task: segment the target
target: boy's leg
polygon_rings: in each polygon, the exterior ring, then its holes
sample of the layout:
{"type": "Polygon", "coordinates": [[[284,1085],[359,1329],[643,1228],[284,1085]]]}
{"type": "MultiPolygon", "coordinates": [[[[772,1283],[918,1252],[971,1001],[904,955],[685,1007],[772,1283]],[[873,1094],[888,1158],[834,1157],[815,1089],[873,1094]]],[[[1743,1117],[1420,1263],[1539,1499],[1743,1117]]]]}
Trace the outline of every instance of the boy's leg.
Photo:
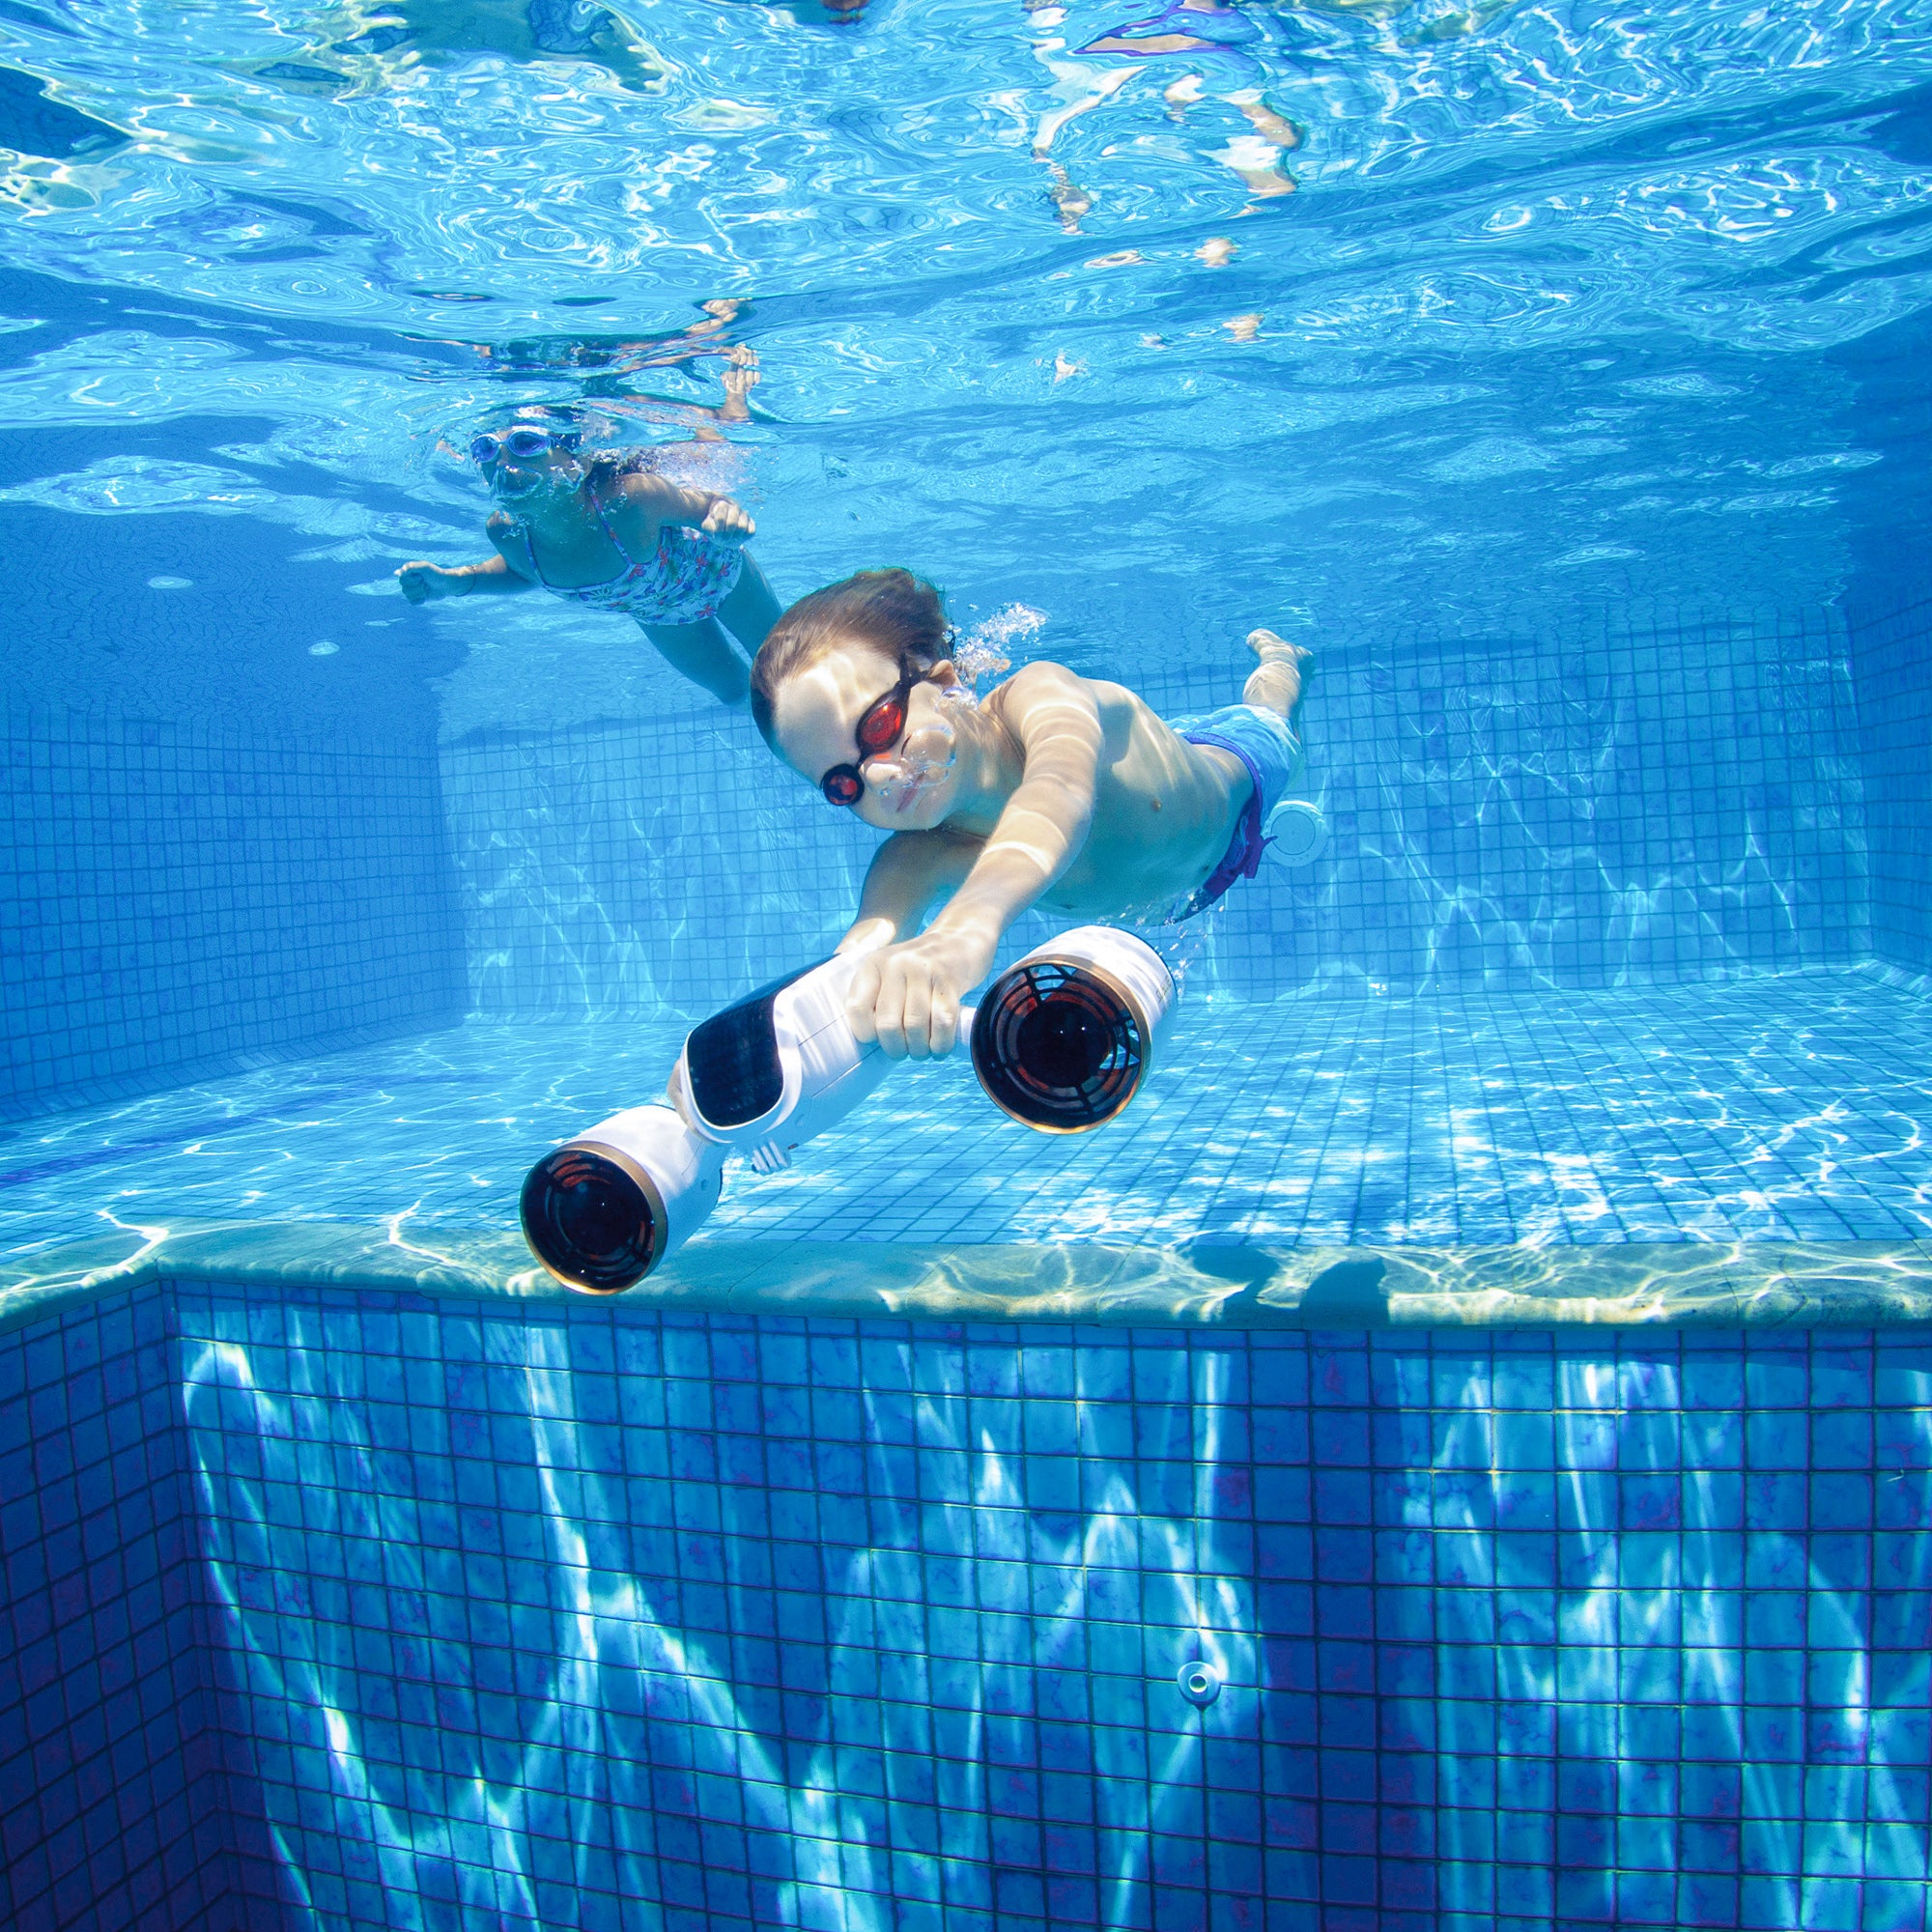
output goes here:
{"type": "Polygon", "coordinates": [[[1301,696],[1301,662],[1312,654],[1306,647],[1290,643],[1271,631],[1259,628],[1249,634],[1247,643],[1261,661],[1244,685],[1242,701],[1249,705],[1277,712],[1285,719],[1291,717],[1301,696]]]}
{"type": "Polygon", "coordinates": [[[729,706],[745,703],[749,693],[749,669],[716,618],[690,625],[650,624],[641,626],[652,644],[674,669],[729,706]]]}

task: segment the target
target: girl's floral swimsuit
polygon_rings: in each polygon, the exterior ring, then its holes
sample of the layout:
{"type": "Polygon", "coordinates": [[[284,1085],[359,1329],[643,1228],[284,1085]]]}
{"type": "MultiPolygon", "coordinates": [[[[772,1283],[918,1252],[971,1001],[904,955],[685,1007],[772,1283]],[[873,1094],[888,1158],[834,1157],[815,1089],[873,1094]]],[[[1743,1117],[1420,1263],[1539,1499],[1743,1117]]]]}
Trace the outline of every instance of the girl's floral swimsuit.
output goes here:
{"type": "Polygon", "coordinates": [[[733,587],[742,568],[743,549],[686,526],[666,523],[660,526],[656,544],[646,558],[635,559],[618,538],[597,495],[586,492],[607,538],[626,566],[614,577],[585,585],[558,585],[544,578],[527,526],[519,525],[533,578],[543,588],[594,609],[628,613],[640,624],[684,625],[699,623],[714,615],[733,587]]]}

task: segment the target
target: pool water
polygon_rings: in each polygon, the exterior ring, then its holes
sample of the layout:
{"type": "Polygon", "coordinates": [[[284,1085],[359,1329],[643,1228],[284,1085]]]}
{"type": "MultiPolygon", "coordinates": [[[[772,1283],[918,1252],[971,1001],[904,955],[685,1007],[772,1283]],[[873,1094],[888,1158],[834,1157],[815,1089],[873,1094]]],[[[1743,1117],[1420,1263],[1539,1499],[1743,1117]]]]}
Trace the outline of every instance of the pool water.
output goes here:
{"type": "Polygon", "coordinates": [[[0,534],[12,588],[0,666],[7,830],[0,843],[0,1920],[38,1932],[906,1932],[1260,1927],[1275,1932],[1547,1932],[1592,1925],[1924,1932],[1932,1916],[1932,1252],[1924,1123],[1932,1114],[1932,588],[1927,580],[1932,23],[1918,0],[1615,8],[1446,0],[1125,7],[887,0],[268,0],[247,9],[0,0],[0,534]],[[1128,683],[1168,718],[1233,701],[1258,623],[1313,646],[1299,724],[1328,845],[1304,868],[1270,860],[1194,928],[1175,1032],[1128,1112],[1095,1134],[1050,1140],[998,1115],[961,1060],[896,1070],[867,1106],[768,1176],[737,1162],[699,1238],[639,1291],[595,1302],[545,1279],[516,1235],[519,1181],[546,1149],[659,1091],[691,1025],[837,943],[873,847],[623,621],[542,596],[409,607],[391,573],[484,554],[472,437],[543,406],[745,507],[781,597],[886,561],[930,575],[970,643],[1128,683]]]}

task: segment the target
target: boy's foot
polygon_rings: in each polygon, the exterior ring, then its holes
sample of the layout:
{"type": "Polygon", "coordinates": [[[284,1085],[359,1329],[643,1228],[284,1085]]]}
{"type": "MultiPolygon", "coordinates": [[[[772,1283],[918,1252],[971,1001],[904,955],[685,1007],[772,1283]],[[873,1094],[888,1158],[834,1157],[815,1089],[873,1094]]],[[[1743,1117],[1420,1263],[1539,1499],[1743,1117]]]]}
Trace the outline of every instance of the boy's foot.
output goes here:
{"type": "Polygon", "coordinates": [[[1247,643],[1262,663],[1250,675],[1243,690],[1243,702],[1277,711],[1285,718],[1293,714],[1301,693],[1301,664],[1313,654],[1307,647],[1287,641],[1271,630],[1260,627],[1249,634],[1247,643]]]}
{"type": "Polygon", "coordinates": [[[1257,628],[1249,633],[1247,639],[1248,646],[1264,663],[1284,662],[1296,667],[1313,654],[1309,647],[1287,641],[1276,633],[1264,628],[1257,628]]]}

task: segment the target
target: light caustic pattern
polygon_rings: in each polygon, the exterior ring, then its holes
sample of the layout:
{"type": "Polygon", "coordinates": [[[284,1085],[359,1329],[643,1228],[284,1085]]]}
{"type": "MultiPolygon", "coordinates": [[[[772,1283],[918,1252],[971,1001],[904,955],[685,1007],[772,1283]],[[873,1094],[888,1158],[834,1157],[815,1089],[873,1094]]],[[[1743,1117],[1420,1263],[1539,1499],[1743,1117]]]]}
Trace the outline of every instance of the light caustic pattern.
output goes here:
{"type": "MultiPolygon", "coordinates": [[[[763,1853],[724,1859],[706,1883],[756,1891],[738,1911],[760,1923],[884,1932],[899,1924],[908,1852],[984,1884],[1003,1742],[1033,1712],[1032,1679],[1091,1666],[1089,1617],[1120,1618],[1108,1668],[1139,1672],[1140,1657],[1206,1660],[1232,1687],[1220,1724],[1252,1735],[1256,1703],[1252,1604],[1208,1524],[1142,1522],[1126,1470],[1115,1471],[1091,1513],[1027,1520],[1019,1445],[966,1427],[962,1359],[952,1350],[949,1394],[849,1393],[860,1442],[852,1452],[876,1520],[922,1527],[916,1548],[814,1538],[756,1548],[782,1532],[783,1498],[724,1485],[700,1497],[657,1474],[658,1534],[639,1529],[638,1434],[585,1418],[582,1354],[563,1326],[530,1331],[526,1359],[491,1382],[513,1403],[492,1416],[443,1415],[427,1425],[459,1461],[503,1423],[527,1441],[528,1459],[497,1467],[490,1553],[454,1556],[418,1452],[405,1467],[384,1440],[385,1393],[357,1375],[297,1391],[257,1383],[259,1350],[213,1339],[187,1345],[187,1402],[221,1633],[268,1758],[290,1747],[295,1776],[264,1776],[270,1829],[298,1912],[317,1929],[341,1925],[349,1893],[315,1869],[319,1835],[346,1839],[345,1854],[319,1861],[379,1884],[396,1928],[555,1921],[556,1899],[574,1889],[622,1923],[659,1924],[668,1882],[657,1861],[689,1860],[681,1823],[764,1839],[763,1853]],[[1161,1577],[1173,1628],[1149,1632],[1126,1578],[1143,1568],[1161,1577]],[[332,1613],[314,1560],[318,1529],[345,1551],[332,1613]],[[903,1491],[895,1419],[916,1434],[922,1495],[903,1491]],[[671,1566],[656,1576],[612,1556],[624,1545],[671,1566]],[[289,1500],[315,1483],[327,1499],[289,1520],[289,1500]],[[801,1704],[820,1715],[816,1728],[791,1721],[801,1704]]],[[[1092,1732],[1092,1804],[1109,1860],[1094,1875],[1106,1923],[1132,1923],[1154,1833],[1183,1830],[1202,1784],[1202,1720],[1173,1687],[1170,1662],[1140,1730],[1119,1709],[1092,1732]]],[[[1182,1454],[1197,1448],[1211,1474],[1222,1460],[1220,1379],[1208,1362],[1182,1454]]],[[[696,1383],[670,1379],[660,1414],[677,1439],[711,1406],[696,1383]]],[[[294,1350],[328,1348],[330,1318],[289,1312],[294,1350]]],[[[916,1344],[883,1351],[907,1386],[916,1344]]]]}
{"type": "MultiPolygon", "coordinates": [[[[1180,6],[1150,24],[1124,5],[873,4],[838,23],[816,3],[299,5],[196,11],[126,0],[65,15],[14,7],[0,23],[0,53],[46,100],[1,128],[0,215],[17,283],[5,378],[12,422],[89,432],[89,448],[16,484],[10,499],[122,516],[173,508],[295,526],[384,595],[392,563],[474,543],[480,497],[449,451],[516,402],[595,400],[617,434],[687,441],[697,474],[755,498],[766,560],[793,590],[880,554],[908,554],[983,609],[1020,597],[1058,618],[1057,649],[1102,648],[1084,629],[1095,583],[1162,582],[1105,648],[1172,656],[1171,604],[1244,592],[1230,632],[1294,604],[1319,627],[1398,627],[1425,611],[1444,632],[1567,601],[1652,595],[1787,606],[1829,597],[1845,566],[1833,522],[1844,485],[1881,454],[1847,417],[1844,370],[1819,358],[1923,307],[1929,280],[1913,237],[1929,185],[1909,92],[1932,75],[1932,25],[1918,0],[1666,6],[1636,19],[1520,4],[1180,6]],[[76,289],[124,298],[75,310],[76,289]]],[[[469,648],[534,652],[562,620],[532,607],[493,612],[469,648]]],[[[623,626],[562,625],[617,652],[623,626]]]]}
{"type": "Polygon", "coordinates": [[[512,1318],[445,1304],[440,1314],[186,1299],[181,1305],[187,1416],[225,1672],[249,1719],[270,1825],[304,1928],[652,1927],[684,1922],[878,1932],[974,1908],[1016,1924],[1262,1923],[1258,1905],[1513,1914],[1513,1923],[1833,1924],[1905,1912],[1927,1873],[1924,1598],[1928,1568],[1927,1352],[1904,1340],[1719,1336],[1603,1346],[1144,1334],[1078,1345],[980,1329],[944,1342],[883,1326],[512,1318]],[[1205,1711],[1181,1695],[1177,1671],[1199,1659],[1225,1684],[1205,1711]]]}
{"type": "MultiPolygon", "coordinates": [[[[703,1239],[953,1242],[1526,1243],[1923,1240],[1932,1231],[1922,1069],[1932,1049],[1922,1000],[1861,974],[1566,997],[1249,1002],[1182,1007],[1175,1050],[1122,1119],[1094,1135],[1041,1138],[1005,1120],[979,1090],[963,1058],[898,1069],[869,1105],[767,1178],[736,1163],[703,1239]]],[[[123,1224],[204,1220],[387,1223],[408,1238],[516,1226],[518,1188],[536,1152],[659,1091],[683,1037],[680,1024],[630,1020],[582,1027],[486,1024],[30,1122],[0,1147],[0,1197],[9,1214],[4,1253],[20,1258],[123,1224]]]]}

